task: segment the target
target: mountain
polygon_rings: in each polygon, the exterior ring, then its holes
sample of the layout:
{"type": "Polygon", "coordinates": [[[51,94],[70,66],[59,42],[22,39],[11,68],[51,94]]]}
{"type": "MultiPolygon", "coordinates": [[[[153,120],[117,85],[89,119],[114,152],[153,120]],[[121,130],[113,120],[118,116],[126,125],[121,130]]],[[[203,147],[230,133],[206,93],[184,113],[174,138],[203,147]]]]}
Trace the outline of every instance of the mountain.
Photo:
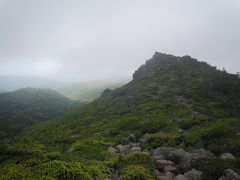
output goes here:
{"type": "Polygon", "coordinates": [[[200,62],[189,56],[180,57],[156,52],[152,58],[134,72],[132,81],[116,90],[106,89],[98,99],[84,106],[51,120],[26,129],[21,135],[9,144],[2,145],[0,149],[2,154],[0,161],[3,168],[0,172],[5,179],[20,173],[22,179],[40,177],[60,179],[103,179],[108,177],[134,180],[141,179],[145,180],[172,177],[176,175],[190,179],[197,179],[201,176],[205,179],[217,179],[224,173],[231,173],[232,177],[237,175],[226,169],[231,169],[240,174],[240,145],[239,141],[240,127],[240,80],[237,76],[217,69],[204,62],[200,62]]]}
{"type": "Polygon", "coordinates": [[[91,82],[81,83],[73,83],[65,84],[64,86],[60,86],[56,88],[56,90],[65,96],[73,100],[78,100],[82,102],[88,103],[96,99],[101,96],[102,92],[107,88],[114,89],[123,85],[123,82],[116,83],[112,82],[104,81],[89,81],[91,82]]]}
{"type": "Polygon", "coordinates": [[[41,77],[29,76],[0,76],[0,89],[3,91],[14,91],[23,88],[31,87],[34,88],[51,88],[55,86],[56,86],[57,83],[56,82],[46,78],[41,77]]]}
{"type": "Polygon", "coordinates": [[[12,92],[8,92],[0,94],[0,130],[1,138],[11,136],[22,130],[22,129],[35,123],[47,120],[63,113],[77,106],[77,103],[76,103],[54,91],[49,89],[42,89],[26,88],[22,89],[12,92]]]}
{"type": "Polygon", "coordinates": [[[100,81],[78,82],[74,83],[70,82],[61,82],[53,81],[53,80],[41,77],[27,76],[0,76],[0,93],[5,92],[11,91],[15,91],[19,89],[31,87],[32,88],[50,88],[57,91],[63,95],[73,100],[77,100],[86,103],[88,103],[100,97],[101,93],[107,88],[114,89],[123,85],[126,80],[122,80],[116,83],[117,82],[105,81],[100,81]]]}

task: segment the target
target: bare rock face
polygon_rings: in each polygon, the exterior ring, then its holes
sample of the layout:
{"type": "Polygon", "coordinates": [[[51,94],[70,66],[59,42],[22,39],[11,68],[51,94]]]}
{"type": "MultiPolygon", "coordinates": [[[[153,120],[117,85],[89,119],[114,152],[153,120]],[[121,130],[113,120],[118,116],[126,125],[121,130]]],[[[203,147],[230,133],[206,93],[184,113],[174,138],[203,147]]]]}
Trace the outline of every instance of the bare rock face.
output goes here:
{"type": "Polygon", "coordinates": [[[240,180],[240,175],[237,174],[237,173],[230,169],[225,169],[222,177],[221,177],[217,180],[240,180]]]}
{"type": "Polygon", "coordinates": [[[233,160],[236,158],[230,153],[223,153],[220,157],[221,159],[226,160],[233,160]]]}

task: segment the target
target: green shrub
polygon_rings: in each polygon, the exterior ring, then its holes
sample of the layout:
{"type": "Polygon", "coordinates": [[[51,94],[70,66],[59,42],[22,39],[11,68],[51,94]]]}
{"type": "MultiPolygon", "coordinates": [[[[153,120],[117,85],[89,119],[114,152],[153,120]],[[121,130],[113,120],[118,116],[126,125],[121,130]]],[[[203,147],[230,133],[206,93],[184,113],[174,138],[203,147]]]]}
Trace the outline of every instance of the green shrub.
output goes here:
{"type": "Polygon", "coordinates": [[[196,161],[192,163],[192,166],[198,170],[202,171],[203,173],[203,179],[214,180],[216,180],[223,175],[223,172],[224,170],[229,168],[237,172],[238,173],[240,173],[240,159],[234,160],[223,160],[219,158],[214,158],[216,159],[204,159],[196,161]]]}
{"type": "Polygon", "coordinates": [[[137,165],[132,165],[128,166],[122,170],[122,173],[121,178],[124,180],[154,180],[153,176],[150,174],[149,170],[141,166],[137,165]]]}

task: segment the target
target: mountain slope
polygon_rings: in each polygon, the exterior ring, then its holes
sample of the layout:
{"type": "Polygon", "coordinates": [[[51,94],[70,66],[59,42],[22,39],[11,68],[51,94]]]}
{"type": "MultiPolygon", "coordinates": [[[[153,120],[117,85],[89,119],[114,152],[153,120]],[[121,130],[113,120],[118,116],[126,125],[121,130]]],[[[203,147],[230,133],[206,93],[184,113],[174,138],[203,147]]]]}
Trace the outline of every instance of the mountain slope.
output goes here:
{"type": "Polygon", "coordinates": [[[61,114],[69,110],[77,105],[72,101],[56,92],[52,90],[48,89],[41,89],[28,88],[24,89],[21,89],[13,92],[9,92],[0,94],[0,127],[1,137],[12,135],[22,130],[23,128],[39,122],[47,120],[61,114]]]}
{"type": "MultiPolygon", "coordinates": [[[[21,159],[21,165],[31,172],[31,176],[38,176],[42,173],[48,177],[58,178],[62,175],[70,176],[74,173],[78,178],[84,176],[79,171],[75,171],[76,166],[73,162],[83,163],[82,168],[91,169],[90,165],[95,164],[94,175],[86,171],[91,177],[107,177],[106,169],[110,168],[112,172],[116,172],[124,179],[155,179],[154,168],[162,169],[153,163],[150,151],[163,146],[182,148],[187,152],[199,148],[204,148],[211,151],[217,156],[225,152],[231,152],[237,159],[226,162],[214,156],[216,158],[199,160],[193,166],[203,171],[205,179],[218,179],[225,168],[232,168],[240,173],[239,165],[240,149],[239,137],[240,129],[240,79],[235,75],[220,71],[204,62],[200,62],[188,56],[180,57],[160,53],[156,54],[144,64],[133,75],[133,80],[127,84],[115,90],[106,89],[100,98],[85,106],[72,111],[52,120],[34,126],[28,129],[17,139],[13,143],[16,147],[20,146],[23,150],[19,150],[8,144],[3,151],[5,155],[2,161],[5,165],[11,163],[17,162],[21,159]],[[112,153],[115,148],[125,148],[136,145],[139,149],[137,144],[123,144],[131,139],[136,143],[143,139],[148,139],[140,145],[145,149],[142,153],[124,155],[117,153],[112,153]],[[37,152],[41,152],[45,159],[39,160],[37,152]],[[24,153],[26,157],[14,155],[19,153],[24,153]],[[34,160],[34,164],[28,165],[34,160]]],[[[199,150],[196,152],[205,152],[205,150],[199,150]]],[[[178,164],[180,159],[174,159],[178,164]]],[[[20,168],[17,164],[17,169],[21,172],[20,168]]],[[[23,172],[27,176],[30,172],[23,172]]],[[[182,169],[180,173],[186,173],[182,169]]],[[[182,153],[182,150],[176,152],[182,153]]]]}

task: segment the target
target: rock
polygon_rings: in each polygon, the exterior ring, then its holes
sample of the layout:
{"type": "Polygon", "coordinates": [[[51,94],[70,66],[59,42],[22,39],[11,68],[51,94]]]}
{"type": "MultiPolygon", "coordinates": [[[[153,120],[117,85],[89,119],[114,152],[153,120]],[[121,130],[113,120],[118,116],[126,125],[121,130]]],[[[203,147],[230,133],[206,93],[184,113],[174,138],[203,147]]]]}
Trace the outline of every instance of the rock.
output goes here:
{"type": "Polygon", "coordinates": [[[122,138],[120,142],[122,143],[120,144],[126,145],[130,143],[131,142],[136,142],[136,138],[134,134],[130,134],[128,137],[122,138]]]}
{"type": "Polygon", "coordinates": [[[170,172],[167,172],[163,175],[157,176],[159,180],[174,180],[172,179],[176,176],[174,174],[170,172]]]}
{"type": "Polygon", "coordinates": [[[96,132],[95,134],[94,132],[94,136],[101,136],[101,133],[100,132],[96,132]]]}
{"type": "Polygon", "coordinates": [[[183,129],[179,128],[178,131],[178,133],[183,134],[185,131],[183,129]]]}
{"type": "Polygon", "coordinates": [[[108,148],[107,146],[107,151],[111,153],[117,153],[119,151],[117,149],[111,146],[109,146],[108,148]]]}
{"type": "Polygon", "coordinates": [[[165,166],[172,165],[176,164],[175,163],[171,161],[165,160],[156,160],[156,166],[160,169],[158,170],[163,170],[165,166]]]}
{"type": "Polygon", "coordinates": [[[192,169],[192,170],[185,173],[184,176],[189,180],[202,180],[202,172],[200,171],[198,171],[194,169],[192,169]]]}
{"type": "Polygon", "coordinates": [[[107,134],[106,132],[107,136],[112,137],[114,137],[119,133],[111,130],[109,130],[108,132],[107,130],[107,134]]]}
{"type": "Polygon", "coordinates": [[[140,147],[132,147],[130,150],[130,152],[139,152],[143,149],[140,147]]]}
{"type": "Polygon", "coordinates": [[[146,134],[145,134],[137,141],[142,145],[143,145],[149,141],[148,135],[150,134],[148,133],[146,134]]]}
{"type": "Polygon", "coordinates": [[[236,158],[230,153],[223,153],[220,157],[221,159],[226,160],[232,160],[236,158]]]}
{"type": "Polygon", "coordinates": [[[188,180],[184,175],[180,174],[176,176],[173,180],[188,180]]]}
{"type": "Polygon", "coordinates": [[[120,153],[126,154],[130,152],[130,145],[124,145],[120,144],[116,146],[116,149],[118,149],[120,153]]]}
{"type": "Polygon", "coordinates": [[[179,164],[184,158],[185,157],[189,154],[189,153],[185,151],[182,149],[176,149],[172,151],[168,154],[168,159],[176,163],[177,164],[179,164]]]}
{"type": "Polygon", "coordinates": [[[190,155],[191,153],[191,158],[192,160],[196,160],[204,158],[213,158],[216,156],[211,152],[210,151],[203,149],[205,148],[200,148],[202,149],[197,149],[191,152],[190,155]]]}
{"type": "Polygon", "coordinates": [[[160,155],[164,156],[165,159],[167,159],[170,152],[174,150],[175,150],[175,148],[169,147],[158,147],[160,148],[155,148],[157,149],[153,150],[153,155],[155,156],[159,156],[160,155]]]}
{"type": "Polygon", "coordinates": [[[159,171],[160,170],[154,169],[153,174],[158,177],[159,176],[163,176],[164,174],[159,171]]]}
{"type": "Polygon", "coordinates": [[[165,165],[163,172],[167,173],[165,172],[171,172],[175,174],[179,173],[178,172],[177,168],[171,165],[167,165],[166,167],[165,165]]]}
{"type": "Polygon", "coordinates": [[[129,145],[132,147],[139,147],[140,145],[140,143],[137,143],[129,142],[129,145]]]}
{"type": "Polygon", "coordinates": [[[164,156],[160,155],[158,156],[152,156],[152,157],[155,161],[158,160],[163,160],[164,158],[164,156]]]}
{"type": "Polygon", "coordinates": [[[225,169],[222,177],[221,177],[217,180],[240,180],[240,175],[237,174],[237,173],[230,169],[225,169]]]}

